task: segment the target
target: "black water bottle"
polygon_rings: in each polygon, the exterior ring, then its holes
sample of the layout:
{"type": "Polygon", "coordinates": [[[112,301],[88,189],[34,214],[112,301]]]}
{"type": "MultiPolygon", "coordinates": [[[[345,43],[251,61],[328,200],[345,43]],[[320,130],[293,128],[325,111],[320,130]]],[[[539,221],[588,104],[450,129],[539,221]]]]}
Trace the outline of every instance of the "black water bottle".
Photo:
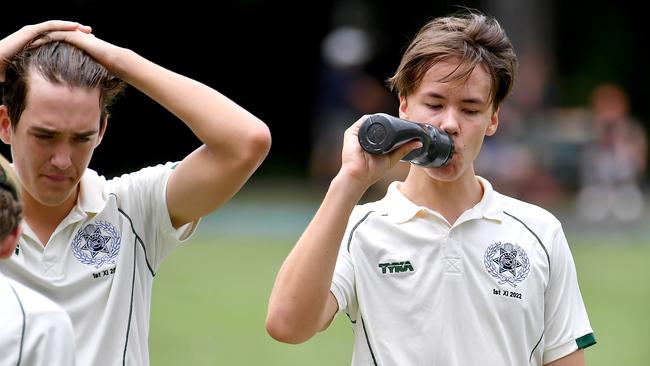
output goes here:
{"type": "Polygon", "coordinates": [[[452,157],[454,148],[452,140],[448,134],[436,127],[431,125],[412,122],[383,113],[378,113],[370,116],[363,122],[358,133],[359,143],[366,152],[373,154],[387,154],[405,143],[417,139],[422,143],[422,147],[409,152],[402,160],[424,167],[440,167],[446,164],[452,157]]]}

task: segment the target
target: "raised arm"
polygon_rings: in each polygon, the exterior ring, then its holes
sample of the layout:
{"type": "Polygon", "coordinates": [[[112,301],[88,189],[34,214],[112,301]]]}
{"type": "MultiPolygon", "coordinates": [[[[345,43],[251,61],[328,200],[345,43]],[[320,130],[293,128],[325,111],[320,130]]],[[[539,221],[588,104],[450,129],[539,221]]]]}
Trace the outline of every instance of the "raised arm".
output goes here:
{"type": "Polygon", "coordinates": [[[47,35],[52,39],[68,42],[84,50],[113,73],[157,102],[184,122],[204,144],[186,157],[174,170],[167,185],[167,203],[172,222],[175,227],[194,221],[224,204],[241,188],[265,158],[270,148],[271,139],[268,127],[256,117],[217,91],[199,82],[166,69],[142,57],[130,50],[115,46],[83,32],[52,32],[47,35]]]}
{"type": "Polygon", "coordinates": [[[320,207],[312,220],[286,259],[278,273],[269,301],[266,328],[270,335],[277,340],[288,343],[300,343],[309,339],[317,332],[326,328],[335,314],[338,306],[330,290],[339,247],[352,210],[368,187],[381,177],[405,155],[421,143],[412,142],[403,146],[389,155],[381,156],[373,156],[363,152],[358,142],[358,130],[365,117],[358,121],[345,132],[341,169],[332,182],[320,207]]]}

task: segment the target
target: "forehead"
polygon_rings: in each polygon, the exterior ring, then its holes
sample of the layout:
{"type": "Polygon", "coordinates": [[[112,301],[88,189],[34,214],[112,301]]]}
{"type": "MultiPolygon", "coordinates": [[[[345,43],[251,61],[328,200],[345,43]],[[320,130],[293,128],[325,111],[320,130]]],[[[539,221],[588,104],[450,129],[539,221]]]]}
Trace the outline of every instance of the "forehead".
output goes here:
{"type": "Polygon", "coordinates": [[[75,101],[84,102],[91,101],[99,107],[100,89],[77,86],[73,86],[64,82],[53,82],[47,79],[33,68],[31,68],[27,76],[28,85],[27,96],[46,100],[53,99],[61,101],[75,101]]]}
{"type": "Polygon", "coordinates": [[[99,122],[101,112],[100,97],[100,90],[96,88],[73,87],[62,83],[54,83],[47,80],[37,72],[33,70],[28,73],[28,90],[26,95],[25,108],[20,120],[32,124],[44,125],[51,128],[58,128],[60,124],[72,127],[87,128],[89,124],[93,125],[99,122]]]}
{"type": "Polygon", "coordinates": [[[470,96],[474,98],[480,98],[487,102],[489,98],[492,87],[492,81],[489,74],[481,64],[475,67],[467,77],[454,80],[454,74],[459,68],[459,63],[452,61],[441,61],[429,68],[422,79],[415,93],[425,92],[426,93],[430,92],[443,93],[442,95],[459,95],[465,97],[470,96]],[[447,80],[443,82],[440,80],[447,80]]]}

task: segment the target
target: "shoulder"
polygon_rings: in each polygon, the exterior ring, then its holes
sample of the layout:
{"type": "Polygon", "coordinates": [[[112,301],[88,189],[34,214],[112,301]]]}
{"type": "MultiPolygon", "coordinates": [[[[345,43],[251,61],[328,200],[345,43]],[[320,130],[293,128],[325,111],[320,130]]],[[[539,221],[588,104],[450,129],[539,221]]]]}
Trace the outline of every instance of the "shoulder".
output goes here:
{"type": "Polygon", "coordinates": [[[350,216],[349,224],[354,224],[364,220],[371,214],[381,214],[386,212],[385,208],[381,200],[362,204],[355,206],[350,216]]]}
{"type": "MultiPolygon", "coordinates": [[[[57,344],[62,347],[61,352],[66,352],[69,348],[74,346],[74,332],[72,323],[68,313],[50,299],[39,293],[11,279],[8,279],[10,285],[13,289],[15,293],[23,313],[25,321],[25,337],[32,340],[39,339],[46,335],[50,336],[48,343],[53,344],[57,344]]],[[[27,345],[30,346],[32,343],[28,341],[27,345]]]]}
{"type": "Polygon", "coordinates": [[[123,174],[108,181],[108,184],[111,186],[142,183],[159,180],[162,177],[168,176],[175,168],[178,164],[178,162],[169,162],[165,163],[146,167],[134,172],[123,174]]]}
{"type": "Polygon", "coordinates": [[[511,197],[495,192],[495,193],[502,203],[503,213],[507,217],[520,223],[528,227],[528,229],[537,232],[543,232],[554,231],[560,228],[561,224],[557,217],[547,210],[539,206],[511,197]]]}
{"type": "Polygon", "coordinates": [[[70,322],[68,315],[61,307],[48,298],[32,289],[27,287],[12,279],[7,278],[8,283],[13,289],[27,317],[45,315],[45,318],[54,321],[61,318],[70,322]]]}
{"type": "Polygon", "coordinates": [[[163,201],[167,179],[175,167],[175,163],[168,163],[141,169],[141,170],[110,179],[106,178],[90,168],[86,169],[80,182],[80,188],[79,198],[83,209],[87,211],[98,212],[102,211],[106,207],[106,203],[112,195],[117,198],[121,206],[131,202],[135,205],[154,200],[163,201]]]}
{"type": "Polygon", "coordinates": [[[68,313],[50,299],[31,289],[11,279],[7,280],[14,291],[22,313],[21,346],[24,363],[32,365],[59,364],[73,364],[75,349],[75,338],[74,329],[68,313]]]}
{"type": "Polygon", "coordinates": [[[106,181],[103,187],[103,195],[106,196],[113,194],[119,198],[120,202],[124,203],[132,198],[138,202],[142,201],[142,198],[147,197],[146,201],[151,198],[156,199],[160,199],[165,196],[161,193],[165,191],[168,179],[178,163],[174,162],[169,162],[164,164],[160,164],[143,168],[137,171],[118,176],[106,181]]]}

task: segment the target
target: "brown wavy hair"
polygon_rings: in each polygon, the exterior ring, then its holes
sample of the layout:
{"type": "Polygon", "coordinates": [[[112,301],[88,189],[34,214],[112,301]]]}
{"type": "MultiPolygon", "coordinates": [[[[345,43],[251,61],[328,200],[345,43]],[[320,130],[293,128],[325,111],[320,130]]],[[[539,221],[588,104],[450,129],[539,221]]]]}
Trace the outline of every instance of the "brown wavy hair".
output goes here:
{"type": "Polygon", "coordinates": [[[408,47],[395,74],[387,80],[389,87],[400,96],[407,96],[416,90],[425,74],[430,68],[439,62],[450,60],[460,60],[460,65],[455,70],[439,82],[445,82],[466,79],[478,65],[483,65],[493,81],[490,97],[495,108],[499,106],[511,91],[513,86],[518,60],[513,47],[505,32],[496,19],[475,11],[465,10],[448,17],[437,18],[430,21],[420,29],[408,47]]]}
{"type": "Polygon", "coordinates": [[[49,42],[37,47],[27,46],[12,59],[6,70],[6,79],[3,86],[2,104],[6,105],[14,130],[26,105],[26,96],[29,89],[28,76],[30,70],[36,71],[51,83],[83,88],[98,88],[100,92],[100,103],[102,110],[100,124],[102,128],[108,114],[108,107],[112,105],[117,96],[121,94],[126,87],[126,83],[112,74],[104,67],[82,50],[70,44],[63,42],[49,42]]]}
{"type": "Polygon", "coordinates": [[[22,219],[22,205],[20,199],[20,184],[13,169],[4,157],[0,155],[0,241],[6,238],[12,231],[18,227],[22,219]]]}

